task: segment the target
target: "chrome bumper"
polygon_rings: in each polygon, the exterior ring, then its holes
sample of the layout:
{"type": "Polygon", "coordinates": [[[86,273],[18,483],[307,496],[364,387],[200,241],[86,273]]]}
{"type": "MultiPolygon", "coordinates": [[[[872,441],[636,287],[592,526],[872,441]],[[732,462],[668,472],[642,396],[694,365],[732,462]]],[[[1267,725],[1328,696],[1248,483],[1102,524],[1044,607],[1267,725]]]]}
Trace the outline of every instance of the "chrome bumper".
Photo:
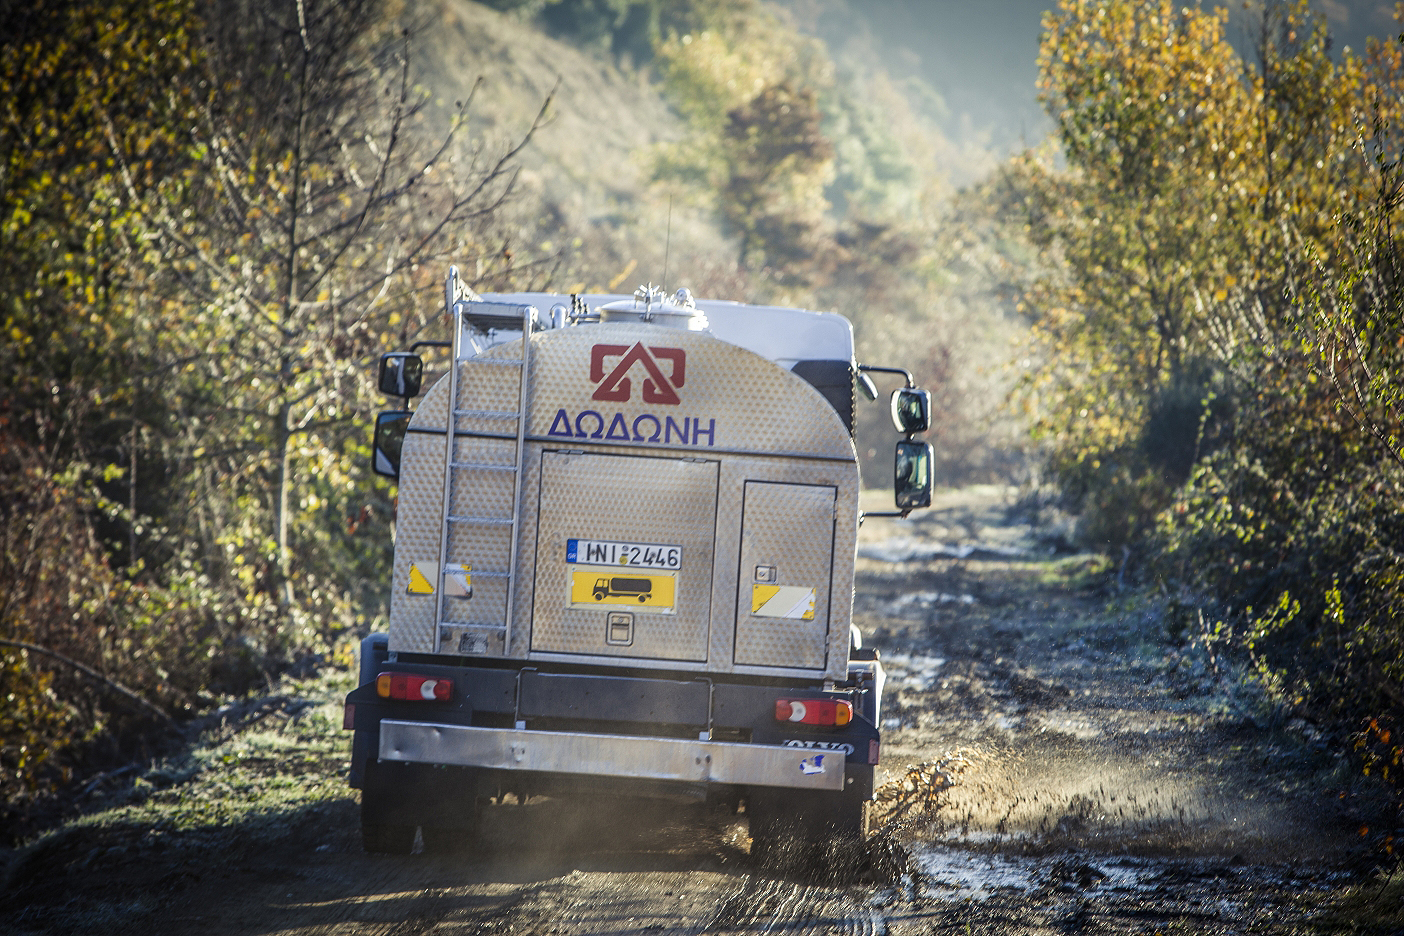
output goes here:
{"type": "Polygon", "coordinates": [[[839,790],[844,787],[844,758],[841,752],[817,752],[809,749],[695,740],[486,728],[381,720],[379,758],[383,760],[504,769],[724,784],[839,790]]]}

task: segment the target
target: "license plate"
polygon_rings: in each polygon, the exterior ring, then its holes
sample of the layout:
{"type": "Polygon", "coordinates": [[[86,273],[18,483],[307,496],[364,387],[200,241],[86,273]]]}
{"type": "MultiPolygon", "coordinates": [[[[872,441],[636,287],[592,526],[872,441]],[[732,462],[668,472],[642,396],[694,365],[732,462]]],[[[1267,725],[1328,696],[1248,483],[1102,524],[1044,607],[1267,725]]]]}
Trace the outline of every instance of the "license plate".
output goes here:
{"type": "Polygon", "coordinates": [[[616,541],[601,541],[582,539],[567,539],[566,563],[601,565],[669,570],[678,570],[681,566],[682,547],[677,545],[635,543],[616,541]]]}

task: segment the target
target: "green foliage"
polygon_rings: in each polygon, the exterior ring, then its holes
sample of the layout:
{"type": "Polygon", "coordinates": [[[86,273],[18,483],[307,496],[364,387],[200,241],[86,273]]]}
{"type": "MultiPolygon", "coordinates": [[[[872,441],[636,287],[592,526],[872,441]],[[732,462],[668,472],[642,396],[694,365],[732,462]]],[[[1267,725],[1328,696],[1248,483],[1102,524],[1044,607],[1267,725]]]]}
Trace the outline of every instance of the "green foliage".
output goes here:
{"type": "Polygon", "coordinates": [[[1093,510],[1129,513],[1103,525],[1110,539],[1093,542],[1117,547],[1148,529],[1196,458],[1210,453],[1227,431],[1225,420],[1249,388],[1234,382],[1221,360],[1226,346],[1238,339],[1220,304],[1231,294],[1251,298],[1269,327],[1283,327],[1289,309],[1280,300],[1295,251],[1309,248],[1330,256],[1338,240],[1330,220],[1350,196],[1357,163],[1348,159],[1365,85],[1360,61],[1331,62],[1324,22],[1301,3],[1270,5],[1258,37],[1259,69],[1242,62],[1224,37],[1225,18],[1155,0],[1094,4],[1068,1],[1045,20],[1040,85],[1070,166],[1065,172],[1028,158],[1017,166],[1030,193],[1029,212],[1033,240],[1064,260],[1063,273],[1038,285],[1029,298],[1040,358],[1050,363],[1027,383],[1040,398],[1039,431],[1054,447],[1056,465],[1080,509],[1086,492],[1105,490],[1093,510]]]}
{"type": "Polygon", "coordinates": [[[375,353],[424,331],[438,305],[440,257],[448,250],[486,286],[509,287],[533,270],[531,259],[513,262],[512,237],[496,221],[512,189],[514,149],[494,160],[463,149],[451,133],[436,150],[411,148],[420,100],[409,88],[406,39],[390,30],[377,1],[272,0],[140,3],[76,0],[4,7],[0,17],[0,407],[0,639],[33,643],[57,657],[0,647],[0,688],[8,700],[0,727],[0,794],[42,790],[88,758],[120,753],[143,725],[113,684],[176,713],[203,709],[224,693],[244,693],[301,656],[330,656],[384,616],[394,501],[368,477],[367,426],[380,399],[370,382],[375,353]]]}
{"type": "Polygon", "coordinates": [[[1354,730],[1367,768],[1403,790],[1396,731],[1404,710],[1404,449],[1404,342],[1404,265],[1397,237],[1404,181],[1395,121],[1404,110],[1404,55],[1398,42],[1372,45],[1365,57],[1331,63],[1323,22],[1300,4],[1269,6],[1259,35],[1257,68],[1241,63],[1222,39],[1222,19],[1157,3],[1067,4],[1048,20],[1043,55],[1043,84],[1070,162],[1065,172],[1026,156],[1010,169],[1027,200],[1032,236],[1062,267],[1027,292],[1044,365],[1024,385],[1067,499],[1082,510],[1081,532],[1094,545],[1140,547],[1158,584],[1212,623],[1213,640],[1244,655],[1280,705],[1354,730]]]}

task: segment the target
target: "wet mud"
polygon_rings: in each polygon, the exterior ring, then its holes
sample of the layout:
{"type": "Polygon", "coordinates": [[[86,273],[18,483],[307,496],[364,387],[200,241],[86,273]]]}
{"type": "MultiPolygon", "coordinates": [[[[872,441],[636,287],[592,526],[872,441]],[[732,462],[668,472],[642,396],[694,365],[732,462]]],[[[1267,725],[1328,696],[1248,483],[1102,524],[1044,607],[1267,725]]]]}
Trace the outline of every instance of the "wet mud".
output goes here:
{"type": "MultiPolygon", "coordinates": [[[[16,933],[103,932],[222,934],[1071,933],[1308,932],[1339,928],[1338,899],[1362,881],[1371,858],[1358,845],[1361,802],[1350,770],[1308,725],[1278,723],[1248,682],[1168,628],[1154,607],[1117,588],[1116,569],[1095,557],[1061,553],[1014,509],[1010,491],[988,487],[952,494],[916,521],[869,520],[861,531],[856,621],[888,669],[876,834],[862,851],[810,848],[763,867],[751,858],[745,815],[690,800],[511,800],[488,808],[481,840],[470,852],[389,857],[361,853],[355,793],[288,809],[280,830],[255,840],[236,825],[202,827],[197,841],[99,825],[68,830],[10,857],[0,912],[16,933]]],[[[341,765],[307,767],[322,781],[341,765]]]]}

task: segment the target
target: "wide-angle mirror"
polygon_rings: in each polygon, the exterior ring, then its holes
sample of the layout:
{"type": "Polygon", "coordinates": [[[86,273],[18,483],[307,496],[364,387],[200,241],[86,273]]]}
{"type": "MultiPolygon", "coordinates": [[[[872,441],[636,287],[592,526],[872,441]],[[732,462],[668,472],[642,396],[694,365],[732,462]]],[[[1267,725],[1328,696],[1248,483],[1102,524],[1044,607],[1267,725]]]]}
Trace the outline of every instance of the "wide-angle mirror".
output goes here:
{"type": "Polygon", "coordinates": [[[896,505],[899,509],[906,510],[929,507],[932,499],[933,483],[932,468],[934,457],[934,451],[930,443],[908,440],[903,440],[896,443],[894,462],[895,473],[894,492],[896,505]]]}
{"type": "Polygon", "coordinates": [[[377,414],[373,442],[373,469],[375,473],[395,480],[399,478],[401,454],[404,436],[410,418],[413,414],[409,411],[388,411],[377,414]]]}
{"type": "Polygon", "coordinates": [[[891,398],[892,420],[896,429],[900,432],[908,435],[928,430],[930,426],[930,393],[926,390],[909,387],[895,390],[891,398]]]}

